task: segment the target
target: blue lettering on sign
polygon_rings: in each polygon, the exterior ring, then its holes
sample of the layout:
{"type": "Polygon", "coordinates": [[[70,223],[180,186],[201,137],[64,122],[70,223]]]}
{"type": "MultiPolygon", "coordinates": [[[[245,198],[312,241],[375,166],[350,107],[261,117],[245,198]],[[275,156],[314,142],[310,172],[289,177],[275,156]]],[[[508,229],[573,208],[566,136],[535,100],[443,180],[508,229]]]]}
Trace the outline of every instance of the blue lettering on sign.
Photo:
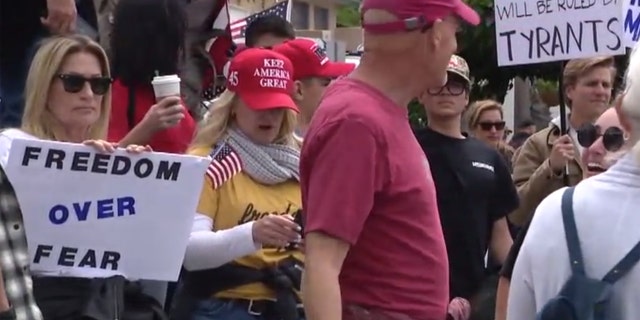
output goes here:
{"type": "Polygon", "coordinates": [[[73,203],[71,206],[66,206],[62,204],[58,204],[52,207],[49,212],[49,219],[52,224],[59,225],[66,223],[72,214],[77,218],[77,221],[85,221],[89,218],[91,211],[95,212],[95,217],[98,219],[103,219],[117,217],[121,217],[127,215],[133,215],[136,213],[135,208],[135,198],[128,196],[118,198],[106,199],[73,203]]]}
{"type": "Polygon", "coordinates": [[[640,12],[636,12],[631,9],[627,9],[624,21],[624,32],[627,33],[632,34],[633,41],[637,41],[640,37],[640,12]]]}

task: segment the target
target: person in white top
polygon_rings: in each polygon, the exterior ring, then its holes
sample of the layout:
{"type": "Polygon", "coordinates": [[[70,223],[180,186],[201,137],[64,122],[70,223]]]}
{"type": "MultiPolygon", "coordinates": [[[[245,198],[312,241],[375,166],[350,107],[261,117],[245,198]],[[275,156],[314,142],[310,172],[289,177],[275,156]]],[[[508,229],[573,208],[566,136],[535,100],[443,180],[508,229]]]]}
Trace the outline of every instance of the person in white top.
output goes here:
{"type": "MultiPolygon", "coordinates": [[[[16,139],[35,139],[76,143],[81,143],[95,147],[100,152],[113,152],[118,145],[105,141],[111,103],[110,92],[111,82],[108,59],[103,49],[95,42],[85,36],[73,35],[56,37],[47,40],[38,48],[29,70],[25,90],[25,108],[20,128],[2,130],[0,134],[0,165],[5,166],[10,155],[12,142],[16,139]]],[[[53,272],[33,272],[33,287],[35,299],[45,319],[76,319],[86,317],[99,319],[106,318],[112,319],[121,317],[122,309],[117,307],[117,299],[123,298],[124,292],[111,291],[121,281],[113,278],[103,279],[94,269],[73,269],[53,272]],[[109,297],[102,296],[98,289],[109,285],[109,297]]],[[[151,150],[146,146],[129,145],[126,150],[136,153],[151,150]]],[[[22,222],[13,226],[17,230],[23,228],[22,222]]],[[[8,180],[19,179],[10,175],[8,180]]]]}
{"type": "MultiPolygon", "coordinates": [[[[596,128],[595,133],[602,136],[594,143],[585,159],[592,173],[600,172],[624,153],[620,160],[605,172],[582,181],[576,188],[573,199],[573,208],[587,276],[599,280],[608,272],[640,241],[640,216],[637,211],[640,206],[640,140],[640,81],[640,52],[636,48],[632,53],[625,81],[626,85],[625,91],[615,105],[620,124],[619,130],[596,128]],[[624,142],[620,141],[620,131],[624,142]]],[[[542,201],[535,213],[514,268],[509,295],[507,314],[507,320],[533,320],[545,304],[557,295],[571,273],[561,209],[561,198],[565,188],[554,192],[542,201]]],[[[629,320],[640,320],[640,265],[635,265],[626,275],[613,285],[608,317],[612,319],[629,320]]]]}
{"type": "MultiPolygon", "coordinates": [[[[584,172],[585,179],[603,172],[612,166],[627,151],[621,150],[627,134],[621,127],[616,110],[615,108],[610,108],[601,115],[596,121],[594,125],[584,126],[577,136],[579,143],[586,149],[582,156],[582,162],[588,168],[584,172]]],[[[501,270],[496,299],[496,307],[495,320],[504,320],[506,317],[509,282],[513,273],[513,269],[524,240],[528,230],[529,224],[526,224],[520,231],[512,246],[508,256],[501,270]]]]}

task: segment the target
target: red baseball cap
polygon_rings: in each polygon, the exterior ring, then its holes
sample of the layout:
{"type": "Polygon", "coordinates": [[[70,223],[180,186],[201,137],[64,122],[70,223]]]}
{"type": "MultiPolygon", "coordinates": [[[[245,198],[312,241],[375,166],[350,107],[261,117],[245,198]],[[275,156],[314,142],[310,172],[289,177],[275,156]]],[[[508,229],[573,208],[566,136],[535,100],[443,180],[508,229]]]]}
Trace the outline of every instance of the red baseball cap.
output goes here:
{"type": "Polygon", "coordinates": [[[293,79],[298,80],[310,77],[316,77],[337,78],[348,74],[354,70],[356,64],[333,62],[328,58],[324,49],[314,41],[310,39],[298,38],[299,39],[290,40],[273,47],[273,50],[285,56],[290,59],[294,66],[294,74],[293,79]]]}
{"type": "Polygon", "coordinates": [[[248,48],[239,53],[230,62],[227,80],[227,89],[237,94],[248,107],[255,110],[266,110],[280,108],[288,108],[298,112],[298,109],[292,98],[292,94],[294,89],[292,77],[293,71],[293,66],[290,60],[286,57],[272,50],[261,48],[248,48]]]}
{"type": "Polygon", "coordinates": [[[391,1],[387,0],[363,0],[361,12],[363,13],[370,9],[384,10],[395,15],[402,20],[387,23],[373,24],[362,24],[363,29],[369,32],[376,33],[391,33],[405,31],[410,31],[422,28],[438,19],[442,19],[450,15],[454,15],[474,26],[480,24],[480,17],[474,10],[461,0],[395,0],[391,1]]]}

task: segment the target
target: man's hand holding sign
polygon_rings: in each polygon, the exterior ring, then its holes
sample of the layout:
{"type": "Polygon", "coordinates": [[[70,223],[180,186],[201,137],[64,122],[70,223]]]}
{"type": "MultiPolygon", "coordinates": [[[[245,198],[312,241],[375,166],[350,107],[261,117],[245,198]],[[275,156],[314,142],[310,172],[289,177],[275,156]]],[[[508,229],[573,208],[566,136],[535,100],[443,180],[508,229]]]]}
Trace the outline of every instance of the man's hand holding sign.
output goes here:
{"type": "Polygon", "coordinates": [[[6,170],[14,186],[23,211],[32,270],[63,275],[70,269],[79,270],[85,277],[106,277],[118,274],[130,278],[174,281],[178,277],[208,159],[148,152],[148,147],[137,146],[124,150],[102,141],[85,142],[92,147],[64,143],[27,140],[14,140],[6,170]]]}

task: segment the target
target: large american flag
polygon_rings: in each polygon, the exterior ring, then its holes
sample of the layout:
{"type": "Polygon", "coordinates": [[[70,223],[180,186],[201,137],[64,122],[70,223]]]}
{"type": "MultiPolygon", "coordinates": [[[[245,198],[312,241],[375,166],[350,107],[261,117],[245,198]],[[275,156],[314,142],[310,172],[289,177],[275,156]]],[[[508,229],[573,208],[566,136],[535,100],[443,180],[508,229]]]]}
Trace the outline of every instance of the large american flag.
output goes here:
{"type": "Polygon", "coordinates": [[[211,181],[215,190],[242,170],[242,164],[240,159],[236,152],[226,143],[224,144],[218,147],[214,148],[210,156],[212,158],[209,166],[206,172],[207,177],[212,180],[211,181]]]}
{"type": "MultiPolygon", "coordinates": [[[[260,12],[231,23],[228,4],[228,0],[218,0],[217,4],[212,15],[216,17],[211,28],[225,30],[225,35],[210,40],[207,44],[207,50],[215,65],[217,75],[222,75],[224,67],[229,58],[229,54],[234,42],[239,43],[244,41],[244,36],[247,25],[260,16],[274,14],[279,16],[289,21],[291,20],[291,0],[284,0],[271,7],[260,12]]],[[[213,86],[214,80],[211,70],[208,70],[204,83],[202,96],[204,100],[209,101],[220,95],[225,89],[225,85],[213,86]]]]}
{"type": "Polygon", "coordinates": [[[273,6],[262,11],[251,15],[237,21],[231,23],[231,26],[230,26],[232,38],[236,41],[244,38],[245,36],[246,27],[254,20],[259,17],[270,15],[276,15],[290,22],[291,11],[290,10],[290,0],[286,0],[278,3],[273,6]]]}

